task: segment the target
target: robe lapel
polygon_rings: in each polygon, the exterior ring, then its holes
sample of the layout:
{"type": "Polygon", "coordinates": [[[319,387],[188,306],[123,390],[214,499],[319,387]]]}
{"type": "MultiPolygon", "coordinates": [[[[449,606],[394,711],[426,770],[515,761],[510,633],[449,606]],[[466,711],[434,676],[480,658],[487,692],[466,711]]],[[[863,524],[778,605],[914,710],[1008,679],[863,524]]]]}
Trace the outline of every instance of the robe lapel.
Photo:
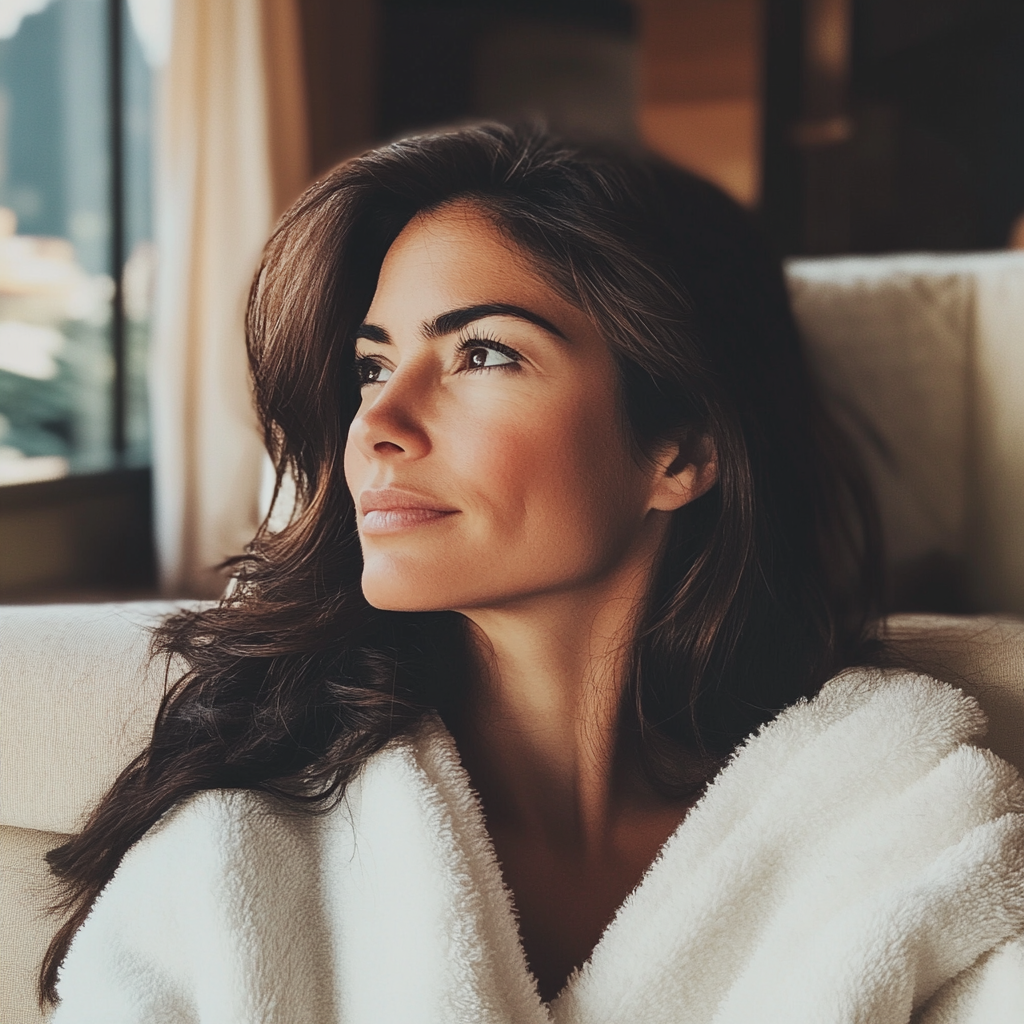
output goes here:
{"type": "Polygon", "coordinates": [[[789,709],[741,748],[679,827],[608,927],[589,959],[549,1006],[541,1002],[519,938],[511,896],[505,886],[480,807],[450,736],[437,720],[385,754],[408,780],[433,868],[441,879],[445,951],[436,968],[446,975],[443,1020],[479,1024],[678,1024],[742,1024],[762,1020],[827,1024],[858,1020],[903,1021],[946,980],[1024,923],[1024,875],[1008,869],[998,883],[990,869],[992,858],[1012,858],[1024,836],[1024,797],[1010,767],[969,745],[985,724],[975,704],[953,689],[919,677],[857,673],[835,680],[814,700],[789,709]],[[950,939],[942,922],[973,901],[986,924],[950,939]]]}

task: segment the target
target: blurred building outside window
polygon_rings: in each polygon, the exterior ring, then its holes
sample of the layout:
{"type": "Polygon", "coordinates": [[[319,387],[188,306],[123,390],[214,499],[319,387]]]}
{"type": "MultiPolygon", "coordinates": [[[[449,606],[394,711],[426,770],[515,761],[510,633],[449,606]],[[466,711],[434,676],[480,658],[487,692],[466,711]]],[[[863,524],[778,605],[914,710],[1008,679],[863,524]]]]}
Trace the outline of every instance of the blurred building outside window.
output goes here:
{"type": "Polygon", "coordinates": [[[148,464],[149,436],[146,392],[146,359],[156,257],[152,229],[152,159],[154,83],[170,41],[170,0],[0,0],[0,486],[148,464]]]}

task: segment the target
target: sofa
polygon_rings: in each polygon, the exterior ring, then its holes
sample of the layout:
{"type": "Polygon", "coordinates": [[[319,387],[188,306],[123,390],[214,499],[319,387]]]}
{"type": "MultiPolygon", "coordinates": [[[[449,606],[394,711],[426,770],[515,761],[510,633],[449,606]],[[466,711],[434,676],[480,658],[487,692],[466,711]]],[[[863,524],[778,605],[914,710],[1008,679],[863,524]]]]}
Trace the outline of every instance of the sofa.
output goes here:
{"type": "MultiPolygon", "coordinates": [[[[1024,614],[1024,253],[953,256],[910,256],[794,261],[787,268],[795,310],[828,400],[860,446],[880,499],[892,570],[902,590],[896,597],[904,607],[989,614],[900,614],[889,619],[884,633],[907,662],[974,695],[990,718],[988,745],[1024,772],[1024,614]]],[[[0,1020],[5,1024],[35,1024],[44,1018],[33,996],[40,958],[58,922],[45,912],[47,876],[42,855],[78,828],[100,795],[145,743],[160,699],[182,668],[149,659],[150,627],[181,603],[150,603],[0,607],[0,1020]]]]}

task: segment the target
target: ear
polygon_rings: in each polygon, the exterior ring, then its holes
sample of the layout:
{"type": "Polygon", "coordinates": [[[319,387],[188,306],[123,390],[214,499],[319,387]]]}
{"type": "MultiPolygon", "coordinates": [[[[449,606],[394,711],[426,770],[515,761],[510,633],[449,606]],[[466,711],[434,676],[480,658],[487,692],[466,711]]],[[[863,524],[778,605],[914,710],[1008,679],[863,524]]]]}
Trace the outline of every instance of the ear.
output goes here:
{"type": "Polygon", "coordinates": [[[688,435],[683,442],[673,442],[662,450],[655,460],[656,470],[653,480],[649,508],[665,511],[673,511],[704,495],[717,481],[717,454],[713,439],[708,435],[688,435]]]}

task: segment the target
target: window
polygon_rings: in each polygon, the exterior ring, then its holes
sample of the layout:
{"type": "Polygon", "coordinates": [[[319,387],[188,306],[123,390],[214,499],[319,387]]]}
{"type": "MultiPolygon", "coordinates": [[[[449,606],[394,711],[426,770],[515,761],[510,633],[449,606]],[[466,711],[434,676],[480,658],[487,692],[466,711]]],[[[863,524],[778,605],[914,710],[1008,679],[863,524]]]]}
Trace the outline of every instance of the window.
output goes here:
{"type": "Polygon", "coordinates": [[[0,0],[0,486],[143,465],[149,461],[145,371],[155,257],[151,219],[153,68],[159,47],[162,4],[145,0],[0,0]]]}

